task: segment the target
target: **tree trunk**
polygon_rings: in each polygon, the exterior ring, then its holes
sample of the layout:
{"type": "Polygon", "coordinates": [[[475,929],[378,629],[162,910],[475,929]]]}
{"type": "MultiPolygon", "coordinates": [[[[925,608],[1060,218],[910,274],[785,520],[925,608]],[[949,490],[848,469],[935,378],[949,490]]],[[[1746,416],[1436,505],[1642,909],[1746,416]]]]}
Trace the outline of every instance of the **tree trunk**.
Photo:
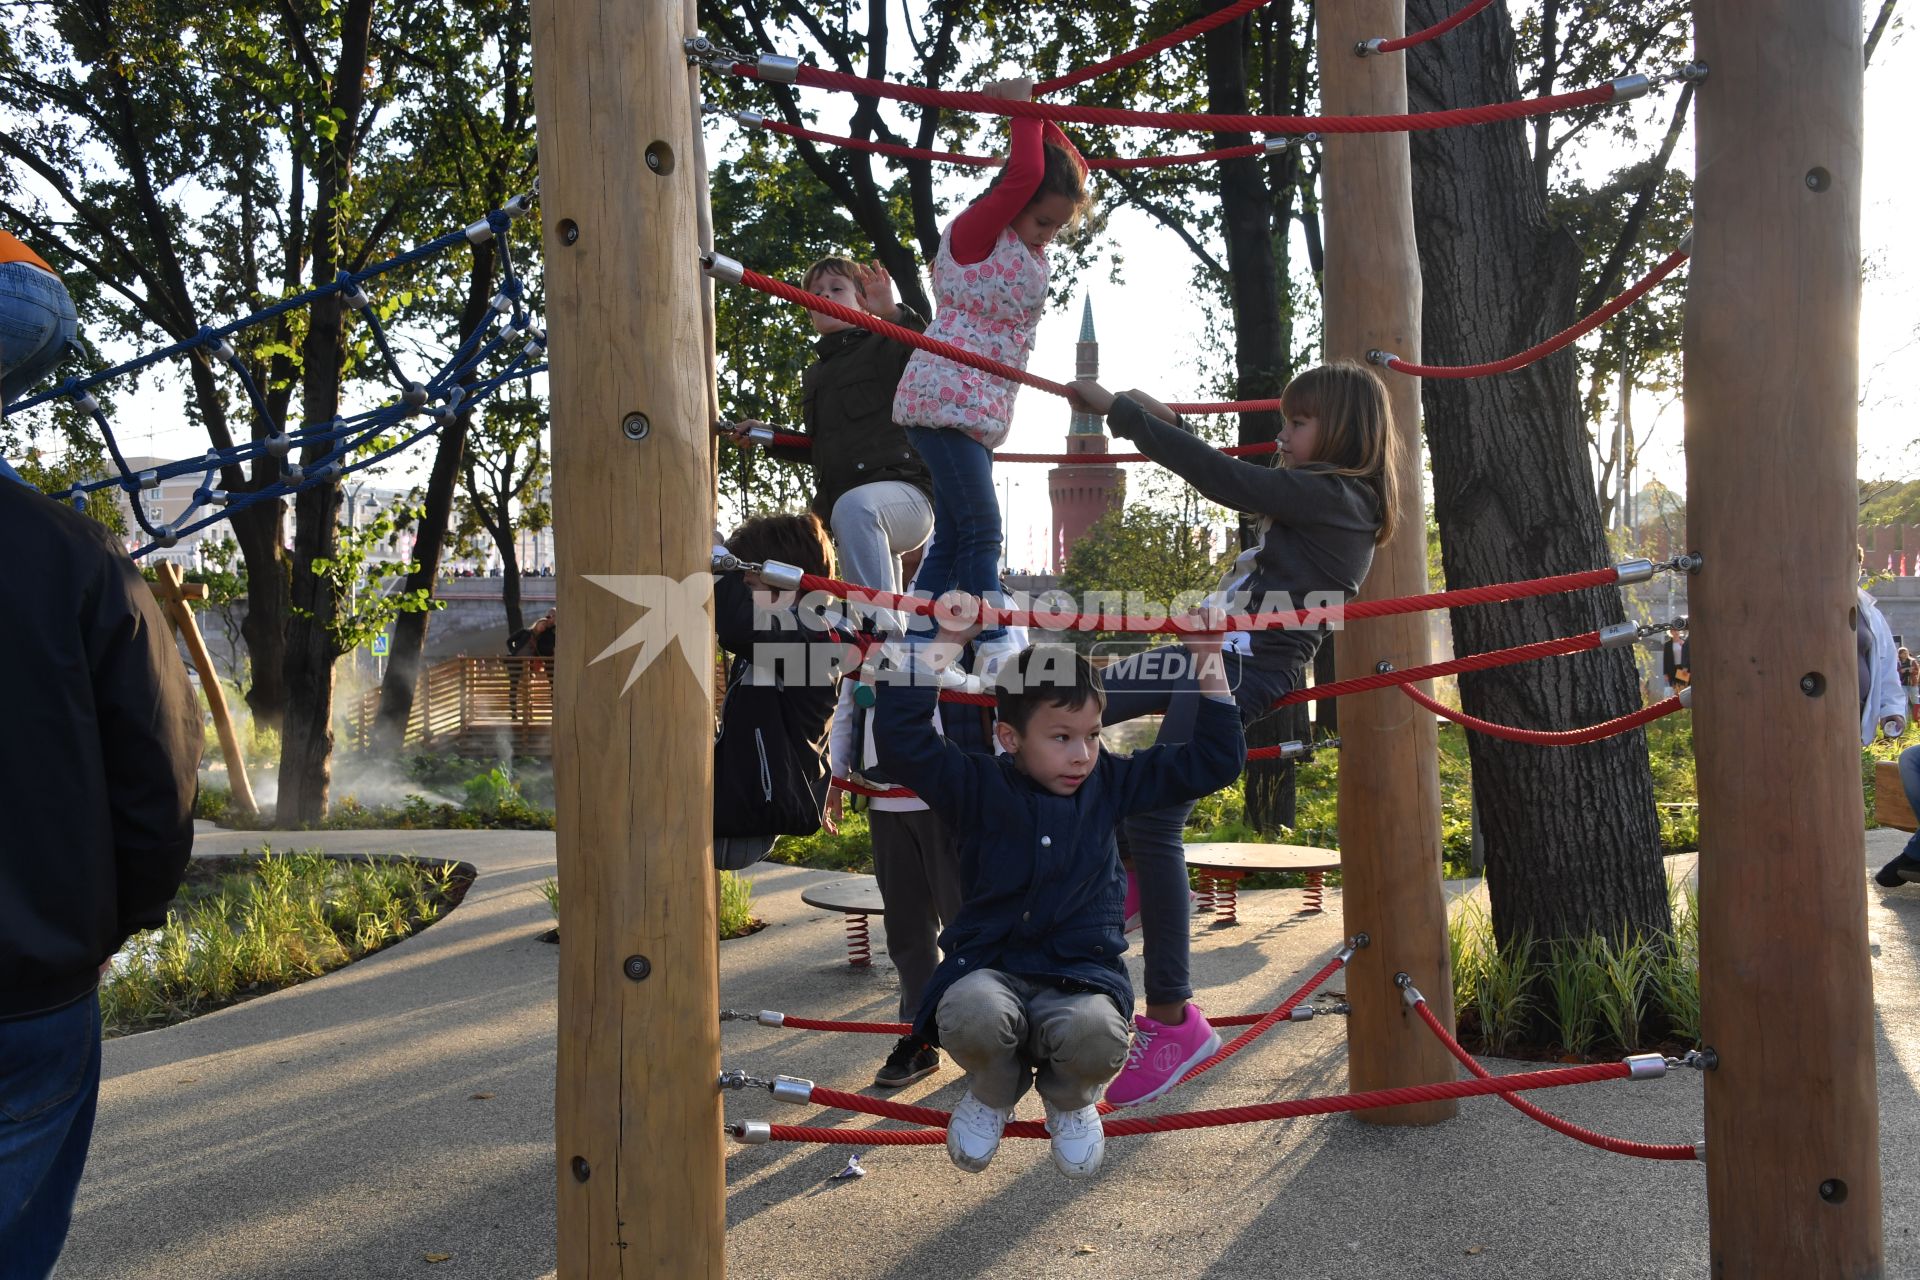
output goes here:
{"type": "Polygon", "coordinates": [[[230,520],[247,576],[247,593],[241,631],[250,664],[251,682],[244,695],[256,725],[282,730],[288,697],[285,677],[286,623],[289,616],[289,564],[282,535],[285,502],[277,499],[259,503],[234,513],[230,520]]]}
{"type": "Polygon", "coordinates": [[[514,537],[514,527],[503,511],[503,534],[496,540],[502,557],[502,601],[510,637],[525,627],[519,564],[514,537]]]}
{"type": "MultiPolygon", "coordinates": [[[[415,570],[407,576],[402,591],[432,590],[437,581],[465,449],[471,411],[462,410],[455,422],[443,428],[426,489],[414,547],[415,570]]],[[[382,754],[397,755],[403,747],[432,611],[402,613],[395,623],[373,733],[373,746],[382,754]]],[[[487,318],[493,289],[495,251],[491,241],[474,246],[468,297],[460,319],[458,343],[464,344],[487,318]]]]}
{"type": "MultiPolygon", "coordinates": [[[[335,558],[340,491],[337,477],[310,484],[296,496],[294,554],[285,666],[288,700],[282,747],[275,825],[286,830],[313,827],[325,818],[330,782],[334,666],[340,653],[331,632],[338,604],[331,579],[315,572],[315,562],[335,558]]],[[[342,16],[340,57],[333,81],[332,104],[341,123],[338,133],[320,152],[311,230],[311,279],[316,286],[331,282],[341,261],[339,227],[351,175],[353,130],[362,110],[373,0],[351,0],[342,16]]],[[[302,407],[307,423],[329,422],[338,416],[345,347],[343,298],[334,292],[311,303],[308,332],[302,346],[302,407]]],[[[301,450],[302,467],[319,467],[334,444],[318,440],[301,450]]]]}
{"type": "MultiPolygon", "coordinates": [[[[1668,929],[1670,918],[1644,734],[1638,731],[1579,748],[1539,748],[1469,734],[1475,805],[1484,837],[1495,933],[1503,941],[1525,933],[1537,939],[1668,929]]],[[[1588,454],[1571,351],[1515,373],[1475,380],[1425,379],[1423,402],[1446,581],[1451,588],[1589,569],[1609,560],[1588,454]]],[[[1518,351],[1573,322],[1582,258],[1572,238],[1549,220],[1520,123],[1414,134],[1414,196],[1424,288],[1424,360],[1438,364],[1468,363],[1518,351]]],[[[1535,728],[1572,728],[1623,714],[1641,702],[1632,649],[1612,649],[1465,675],[1460,688],[1467,711],[1493,721],[1535,728]]],[[[1410,110],[1518,98],[1511,26],[1503,11],[1408,53],[1410,110]]],[[[1592,630],[1624,619],[1619,592],[1612,588],[1452,612],[1455,652],[1467,654],[1592,630]]],[[[1452,11],[1455,0],[1410,0],[1408,26],[1425,26],[1452,11]]]]}

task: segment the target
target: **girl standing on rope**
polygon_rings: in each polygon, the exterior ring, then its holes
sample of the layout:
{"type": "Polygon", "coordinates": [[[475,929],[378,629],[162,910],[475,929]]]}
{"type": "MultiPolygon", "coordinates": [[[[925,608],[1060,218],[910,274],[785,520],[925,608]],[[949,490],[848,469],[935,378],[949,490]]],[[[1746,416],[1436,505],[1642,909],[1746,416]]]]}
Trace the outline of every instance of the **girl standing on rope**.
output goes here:
{"type": "MultiPolygon", "coordinates": [[[[945,229],[931,270],[938,311],[925,333],[931,337],[1024,370],[1049,290],[1048,244],[1087,204],[1085,161],[1056,126],[1034,119],[1013,119],[1010,156],[990,187],[945,229]]],[[[984,599],[998,596],[1002,534],[990,452],[1007,437],[1018,384],[916,349],[908,363],[893,402],[893,415],[930,469],[935,529],[913,586],[916,593],[933,599],[953,589],[984,599]]],[[[982,632],[974,661],[977,672],[988,673],[1012,652],[1003,627],[982,632]]],[[[984,91],[996,97],[1028,101],[1033,82],[1021,78],[993,83],[984,91]]]]}
{"type": "MultiPolygon", "coordinates": [[[[1142,453],[1184,478],[1212,502],[1261,518],[1261,540],[1239,557],[1206,606],[1239,612],[1317,610],[1342,603],[1360,587],[1377,546],[1392,534],[1398,480],[1389,403],[1380,379],[1361,365],[1342,361],[1308,370],[1292,380],[1283,393],[1278,451],[1272,466],[1230,458],[1191,433],[1166,406],[1137,390],[1116,397],[1089,378],[1072,383],[1080,408],[1107,416],[1115,435],[1130,439],[1142,453]]],[[[1219,1046],[1219,1037],[1189,1000],[1189,885],[1182,840],[1191,803],[1129,818],[1122,829],[1132,861],[1127,915],[1138,914],[1143,930],[1147,1012],[1138,1018],[1128,1064],[1105,1095],[1114,1106],[1136,1105],[1158,1097],[1219,1046]]],[[[1183,742],[1192,734],[1195,666],[1183,645],[1146,651],[1105,668],[1106,724],[1164,711],[1156,742],[1183,742]]],[[[1232,632],[1221,655],[1244,724],[1268,714],[1277,700],[1298,688],[1325,631],[1323,625],[1232,632]]]]}

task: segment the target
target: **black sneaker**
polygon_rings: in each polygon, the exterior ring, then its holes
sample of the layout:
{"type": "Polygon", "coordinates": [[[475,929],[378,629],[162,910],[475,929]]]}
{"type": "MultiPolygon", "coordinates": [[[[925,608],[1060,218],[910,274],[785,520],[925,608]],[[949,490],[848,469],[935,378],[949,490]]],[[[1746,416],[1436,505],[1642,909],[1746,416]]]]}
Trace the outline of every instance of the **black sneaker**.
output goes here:
{"type": "Polygon", "coordinates": [[[1911,858],[1904,852],[1883,867],[1874,877],[1881,886],[1892,888],[1908,883],[1920,883],[1920,860],[1911,858]]]}
{"type": "Polygon", "coordinates": [[[922,1079],[939,1069],[939,1053],[935,1048],[907,1035],[899,1039],[883,1065],[875,1074],[874,1085],[890,1088],[898,1088],[922,1079]]]}

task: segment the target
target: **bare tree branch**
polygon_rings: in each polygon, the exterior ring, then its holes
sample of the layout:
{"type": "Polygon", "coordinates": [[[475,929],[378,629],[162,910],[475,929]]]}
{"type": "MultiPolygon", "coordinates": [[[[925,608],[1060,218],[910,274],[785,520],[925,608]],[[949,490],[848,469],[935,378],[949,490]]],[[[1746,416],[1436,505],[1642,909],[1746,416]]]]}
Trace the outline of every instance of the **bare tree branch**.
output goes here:
{"type": "Polygon", "coordinates": [[[1863,66],[1870,65],[1872,57],[1881,39],[1889,24],[1898,0],[1883,0],[1864,45],[1863,56],[1863,66]]]}

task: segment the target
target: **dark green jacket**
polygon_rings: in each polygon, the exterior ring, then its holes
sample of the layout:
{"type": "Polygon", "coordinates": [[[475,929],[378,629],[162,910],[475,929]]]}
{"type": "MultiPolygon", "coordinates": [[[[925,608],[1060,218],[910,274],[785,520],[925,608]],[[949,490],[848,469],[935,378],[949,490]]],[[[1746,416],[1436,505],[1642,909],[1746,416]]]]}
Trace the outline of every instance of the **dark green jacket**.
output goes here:
{"type": "MultiPolygon", "coordinates": [[[[895,392],[912,349],[864,329],[852,329],[822,336],[816,343],[817,360],[803,372],[804,423],[812,448],[769,447],[770,454],[785,461],[810,463],[814,471],[816,494],[811,509],[826,524],[838,499],[855,486],[885,480],[904,481],[932,494],[927,469],[890,416],[895,392]]],[[[917,331],[925,330],[925,321],[903,306],[896,324],[917,331]]]]}

